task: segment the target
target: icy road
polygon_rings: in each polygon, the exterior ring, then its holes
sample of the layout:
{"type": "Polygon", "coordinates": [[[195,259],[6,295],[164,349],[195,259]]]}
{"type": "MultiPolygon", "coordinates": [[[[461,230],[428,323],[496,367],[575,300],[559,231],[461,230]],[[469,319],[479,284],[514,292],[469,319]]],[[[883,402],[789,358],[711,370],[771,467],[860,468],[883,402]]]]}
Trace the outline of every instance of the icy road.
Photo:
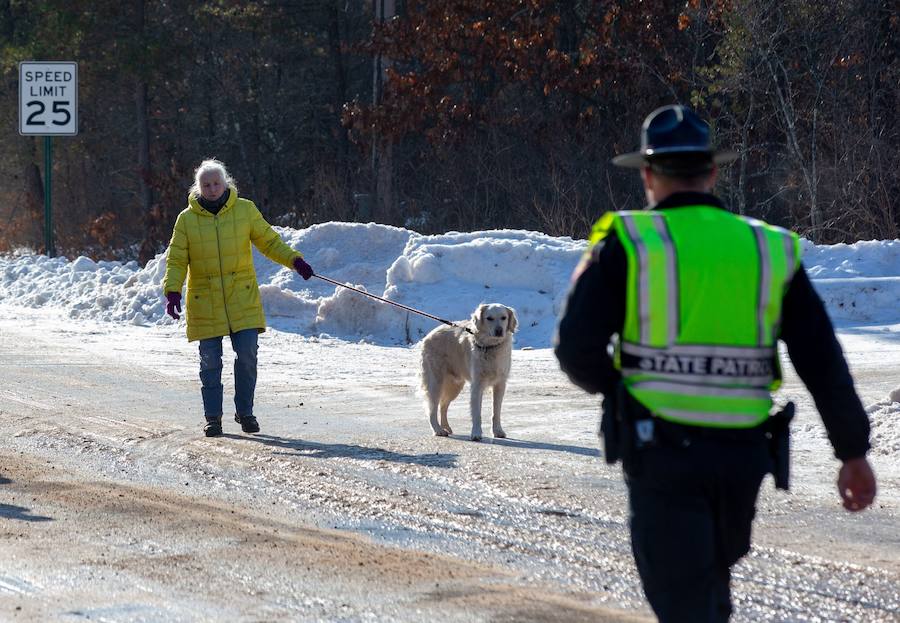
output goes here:
{"type": "MultiPolygon", "coordinates": [[[[418,348],[372,346],[271,331],[262,336],[256,410],[263,432],[247,437],[226,417],[224,438],[204,439],[196,367],[196,344],[188,345],[178,327],[133,327],[69,322],[39,311],[0,306],[0,621],[431,621],[608,621],[653,620],[641,594],[629,547],[625,490],[619,469],[603,464],[596,435],[597,401],[568,385],[549,350],[516,350],[503,418],[509,439],[468,442],[465,393],[450,409],[453,438],[433,438],[417,392],[418,348]]],[[[752,553],[734,570],[735,621],[900,621],[900,471],[897,467],[900,406],[885,399],[896,385],[900,348],[896,326],[841,333],[864,404],[871,405],[879,496],[873,509],[854,516],[841,510],[833,484],[837,467],[809,398],[790,371],[779,400],[795,399],[801,412],[794,428],[794,488],[790,494],[775,491],[770,479],[763,485],[752,553]]],[[[226,364],[226,405],[230,399],[230,375],[226,364]]]]}

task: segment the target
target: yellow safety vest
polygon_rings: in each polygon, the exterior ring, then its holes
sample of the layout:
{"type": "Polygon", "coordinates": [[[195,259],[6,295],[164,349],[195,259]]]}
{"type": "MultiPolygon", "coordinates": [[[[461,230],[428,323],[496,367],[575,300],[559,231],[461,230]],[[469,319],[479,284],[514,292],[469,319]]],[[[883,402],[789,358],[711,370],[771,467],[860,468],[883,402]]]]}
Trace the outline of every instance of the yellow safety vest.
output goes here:
{"type": "Polygon", "coordinates": [[[777,345],[783,295],[800,263],[799,237],[787,230],[704,204],[657,211],[628,211],[607,213],[595,224],[591,242],[596,244],[614,229],[626,252],[627,266],[625,323],[617,344],[615,361],[627,390],[657,417],[686,425],[726,428],[748,428],[758,426],[767,418],[772,405],[771,392],[780,385],[777,345]]]}

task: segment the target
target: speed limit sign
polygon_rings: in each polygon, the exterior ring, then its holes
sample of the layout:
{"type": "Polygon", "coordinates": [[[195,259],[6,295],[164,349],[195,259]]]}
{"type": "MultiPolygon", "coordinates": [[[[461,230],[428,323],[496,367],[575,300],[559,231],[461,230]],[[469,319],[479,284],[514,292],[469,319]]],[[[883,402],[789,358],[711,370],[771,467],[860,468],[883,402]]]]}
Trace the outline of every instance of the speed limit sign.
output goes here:
{"type": "Polygon", "coordinates": [[[19,64],[19,133],[23,135],[51,136],[56,135],[74,135],[78,134],[77,62],[44,62],[24,61],[19,64]]]}

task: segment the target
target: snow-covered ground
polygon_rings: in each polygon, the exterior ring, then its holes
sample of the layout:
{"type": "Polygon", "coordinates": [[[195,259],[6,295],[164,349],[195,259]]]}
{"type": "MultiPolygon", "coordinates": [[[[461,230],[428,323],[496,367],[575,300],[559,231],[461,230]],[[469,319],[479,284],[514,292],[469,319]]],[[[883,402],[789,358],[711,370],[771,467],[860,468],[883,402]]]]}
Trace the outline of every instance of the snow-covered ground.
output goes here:
{"type": "MultiPolygon", "coordinates": [[[[76,571],[64,572],[5,534],[0,532],[0,552],[19,556],[0,573],[0,620],[25,596],[35,599],[22,616],[37,620],[77,611],[105,620],[195,620],[199,618],[292,618],[316,620],[426,620],[436,611],[449,620],[557,620],[560,611],[570,620],[592,620],[606,606],[647,616],[629,552],[624,491],[619,472],[599,461],[595,399],[580,394],[562,376],[548,346],[574,268],[585,242],[514,230],[424,236],[408,230],[371,224],[326,223],[303,230],[279,230],[318,273],[443,318],[464,320],[480,302],[500,302],[515,308],[521,321],[503,422],[510,439],[479,444],[432,437],[418,394],[418,340],[437,323],[316,279],[305,282],[295,273],[255,256],[262,297],[272,329],[261,337],[257,411],[263,430],[256,438],[230,434],[214,441],[201,438],[202,414],[196,378],[196,345],[186,343],[182,325],[166,317],[160,287],[166,259],[162,255],[146,265],[21,255],[0,260],[0,405],[0,527],[26,516],[63,514],[63,502],[50,495],[45,503],[12,477],[11,457],[22,457],[21,473],[48,475],[29,462],[94,474],[98,480],[180,496],[175,504],[225,504],[293,531],[303,524],[353,535],[415,556],[446,554],[459,577],[478,576],[493,589],[478,589],[460,579],[398,587],[387,570],[374,583],[383,597],[371,599],[371,585],[332,569],[332,576],[292,578],[292,585],[240,604],[185,589],[160,602],[157,583],[171,591],[178,577],[150,579],[122,560],[137,556],[149,567],[162,555],[197,557],[214,545],[190,545],[160,528],[121,538],[101,532],[72,542],[72,549],[103,548],[123,572],[101,588],[92,583],[109,562],[76,557],[76,571]],[[498,596],[509,592],[532,605],[518,610],[498,596]],[[136,597],[128,581],[139,576],[147,589],[136,597]],[[471,599],[481,590],[493,607],[471,599]]],[[[805,264],[837,327],[873,427],[871,459],[880,483],[875,508],[854,516],[840,510],[834,484],[837,466],[809,397],[789,367],[778,401],[794,399],[800,408],[793,433],[793,488],[789,495],[764,486],[752,554],[735,569],[736,620],[893,620],[900,606],[900,405],[888,397],[900,384],[900,241],[874,241],[826,247],[803,243],[805,264]]],[[[22,521],[31,538],[51,538],[50,522],[22,521]]],[[[466,406],[463,398],[451,407],[450,421],[465,432],[466,406]]],[[[235,571],[230,580],[243,588],[247,573],[235,571]]],[[[241,539],[218,531],[217,539],[241,539]]],[[[61,542],[54,554],[66,558],[61,542]]]]}

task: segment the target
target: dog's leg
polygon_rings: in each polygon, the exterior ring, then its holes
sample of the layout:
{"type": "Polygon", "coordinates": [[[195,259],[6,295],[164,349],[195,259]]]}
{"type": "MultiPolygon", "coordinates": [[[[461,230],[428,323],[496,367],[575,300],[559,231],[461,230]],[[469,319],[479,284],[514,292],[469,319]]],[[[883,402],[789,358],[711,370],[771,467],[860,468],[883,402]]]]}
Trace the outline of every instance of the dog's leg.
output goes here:
{"type": "Polygon", "coordinates": [[[438,421],[438,401],[429,397],[428,401],[429,415],[431,425],[435,436],[448,436],[449,431],[440,425],[438,421]]]}
{"type": "Polygon", "coordinates": [[[428,411],[431,425],[435,436],[447,436],[448,432],[441,427],[438,422],[438,409],[440,394],[440,387],[435,387],[433,383],[429,383],[426,389],[428,411]]]}
{"type": "Polygon", "coordinates": [[[449,381],[444,388],[440,404],[440,427],[446,431],[448,435],[453,435],[452,430],[448,422],[447,416],[449,405],[460,393],[464,386],[464,382],[449,381]]]}
{"type": "Polygon", "coordinates": [[[440,405],[440,427],[442,428],[446,435],[452,435],[453,431],[448,422],[447,414],[449,405],[449,402],[440,405]]]}
{"type": "Polygon", "coordinates": [[[471,421],[472,419],[471,439],[474,441],[480,441],[482,437],[481,417],[483,388],[482,381],[473,375],[473,379],[471,382],[470,407],[471,421]]]}
{"type": "Polygon", "coordinates": [[[506,382],[499,382],[492,387],[493,408],[492,417],[492,430],[494,438],[505,438],[506,435],[501,426],[501,407],[506,387],[506,382]]]}

